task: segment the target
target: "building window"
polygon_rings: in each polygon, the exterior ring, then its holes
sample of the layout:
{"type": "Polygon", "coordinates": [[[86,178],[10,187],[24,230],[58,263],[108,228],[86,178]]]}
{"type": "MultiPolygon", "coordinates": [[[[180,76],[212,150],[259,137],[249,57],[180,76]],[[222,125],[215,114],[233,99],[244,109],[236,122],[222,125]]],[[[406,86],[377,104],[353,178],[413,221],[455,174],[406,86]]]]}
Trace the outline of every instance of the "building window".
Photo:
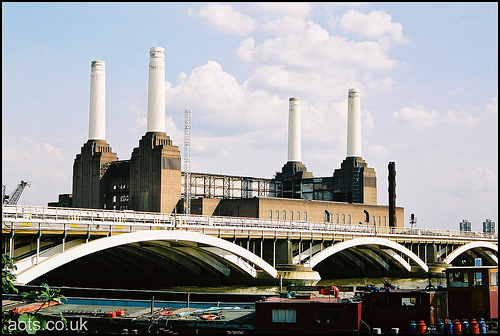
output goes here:
{"type": "Polygon", "coordinates": [[[450,287],[468,287],[468,272],[457,271],[449,274],[450,280],[450,287]]]}
{"type": "Polygon", "coordinates": [[[352,224],[351,221],[351,216],[349,213],[348,218],[348,224],[352,224]]]}
{"type": "Polygon", "coordinates": [[[293,211],[291,211],[290,214],[290,220],[293,220],[293,211]]]}
{"type": "Polygon", "coordinates": [[[378,226],[381,226],[381,218],[382,217],[378,216],[378,226]]]}
{"type": "Polygon", "coordinates": [[[279,210],[276,210],[276,219],[279,220],[279,210]]]}
{"type": "Polygon", "coordinates": [[[308,212],[304,212],[304,221],[307,221],[308,220],[307,216],[308,218],[307,213],[308,212]]]}
{"type": "Polygon", "coordinates": [[[283,220],[286,220],[286,211],[283,211],[283,220]]]}
{"type": "Polygon", "coordinates": [[[482,286],[483,284],[482,277],[482,273],[480,272],[475,272],[474,275],[474,286],[482,286]]]}
{"type": "Polygon", "coordinates": [[[375,226],[376,225],[375,216],[372,216],[372,222],[375,226]]]}
{"type": "Polygon", "coordinates": [[[269,215],[270,217],[268,218],[272,219],[272,215],[273,211],[271,210],[269,211],[269,215]]]}
{"type": "Polygon", "coordinates": [[[300,211],[298,211],[297,214],[297,220],[300,221],[300,211]]]}
{"type": "Polygon", "coordinates": [[[420,309],[421,307],[421,298],[419,297],[403,297],[401,303],[402,307],[408,309],[420,309]]]}
{"type": "Polygon", "coordinates": [[[272,312],[272,322],[275,323],[296,323],[296,310],[288,309],[273,309],[272,312]]]}
{"type": "Polygon", "coordinates": [[[329,309],[331,310],[323,309],[318,309],[317,314],[317,318],[316,320],[318,324],[341,324],[342,322],[342,311],[338,309],[337,310],[329,309]]]}
{"type": "Polygon", "coordinates": [[[343,214],[342,217],[342,223],[345,224],[345,214],[343,214]]]}
{"type": "Polygon", "coordinates": [[[181,170],[181,159],[179,158],[171,158],[163,157],[161,163],[161,169],[174,170],[181,170]]]}
{"type": "Polygon", "coordinates": [[[498,272],[491,272],[490,275],[490,282],[491,282],[490,286],[495,287],[499,286],[498,285],[498,272]]]}
{"type": "Polygon", "coordinates": [[[336,214],[336,223],[339,224],[339,214],[336,214]]]}

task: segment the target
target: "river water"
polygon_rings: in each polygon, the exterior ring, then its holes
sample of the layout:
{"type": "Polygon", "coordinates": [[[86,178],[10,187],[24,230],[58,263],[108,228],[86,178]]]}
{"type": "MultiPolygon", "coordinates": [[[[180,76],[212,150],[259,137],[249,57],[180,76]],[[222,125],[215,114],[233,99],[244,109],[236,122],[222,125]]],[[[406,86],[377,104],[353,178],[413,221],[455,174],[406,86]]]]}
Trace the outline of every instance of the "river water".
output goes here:
{"type": "MultiPolygon", "coordinates": [[[[356,289],[356,286],[364,286],[368,284],[372,284],[378,287],[382,287],[385,281],[401,289],[424,289],[429,283],[429,279],[415,278],[387,278],[360,278],[344,279],[320,280],[317,284],[317,286],[352,286],[356,289]]],[[[269,294],[278,294],[280,289],[279,286],[250,286],[246,287],[238,286],[218,286],[210,287],[188,286],[176,286],[174,287],[164,288],[160,290],[183,292],[218,293],[236,293],[269,294]]],[[[446,287],[446,278],[431,278],[430,280],[432,285],[436,287],[442,285],[440,286],[446,287]]],[[[285,285],[282,290],[286,291],[285,285]]],[[[344,293],[347,295],[351,293],[344,293]]]]}

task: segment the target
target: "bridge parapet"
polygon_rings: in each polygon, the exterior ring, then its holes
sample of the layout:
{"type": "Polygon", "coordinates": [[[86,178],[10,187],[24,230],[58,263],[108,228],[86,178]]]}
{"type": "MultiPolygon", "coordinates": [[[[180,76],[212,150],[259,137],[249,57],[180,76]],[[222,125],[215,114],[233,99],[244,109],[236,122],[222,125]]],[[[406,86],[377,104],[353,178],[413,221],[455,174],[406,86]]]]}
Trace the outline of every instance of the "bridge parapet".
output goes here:
{"type": "Polygon", "coordinates": [[[308,232],[315,232],[361,236],[389,236],[421,239],[425,237],[446,240],[459,240],[472,241],[477,240],[498,241],[498,234],[478,232],[452,230],[417,228],[405,228],[375,227],[370,225],[348,224],[342,224],[327,222],[289,221],[240,217],[218,216],[183,215],[125,210],[114,210],[52,207],[12,205],[5,205],[2,209],[2,230],[34,230],[73,231],[92,230],[98,232],[130,232],[139,230],[170,229],[174,228],[193,229],[205,228],[234,229],[248,230],[301,232],[307,237],[308,232]]]}

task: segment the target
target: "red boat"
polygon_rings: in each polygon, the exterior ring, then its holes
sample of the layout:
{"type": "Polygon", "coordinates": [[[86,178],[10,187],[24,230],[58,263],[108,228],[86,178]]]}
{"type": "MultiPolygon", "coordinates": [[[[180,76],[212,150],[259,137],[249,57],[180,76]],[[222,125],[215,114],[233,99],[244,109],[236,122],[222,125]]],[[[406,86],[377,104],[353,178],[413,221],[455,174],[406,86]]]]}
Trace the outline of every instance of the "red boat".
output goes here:
{"type": "Polygon", "coordinates": [[[397,328],[401,334],[409,334],[412,321],[417,323],[422,320],[427,326],[436,325],[440,318],[443,322],[447,316],[447,294],[446,290],[427,291],[425,290],[405,290],[401,289],[392,291],[367,292],[363,293],[363,298],[362,319],[371,329],[380,328],[382,334],[392,334],[393,329],[397,328]]]}
{"type": "Polygon", "coordinates": [[[335,297],[319,297],[309,294],[297,294],[293,297],[271,297],[264,301],[258,301],[255,305],[255,332],[259,333],[274,334],[356,334],[360,333],[360,326],[362,303],[350,300],[342,301],[335,297]]]}
{"type": "Polygon", "coordinates": [[[498,266],[472,266],[470,267],[450,267],[445,270],[447,279],[448,303],[449,316],[452,318],[466,318],[470,320],[474,317],[477,321],[480,317],[486,320],[498,320],[498,266]]]}

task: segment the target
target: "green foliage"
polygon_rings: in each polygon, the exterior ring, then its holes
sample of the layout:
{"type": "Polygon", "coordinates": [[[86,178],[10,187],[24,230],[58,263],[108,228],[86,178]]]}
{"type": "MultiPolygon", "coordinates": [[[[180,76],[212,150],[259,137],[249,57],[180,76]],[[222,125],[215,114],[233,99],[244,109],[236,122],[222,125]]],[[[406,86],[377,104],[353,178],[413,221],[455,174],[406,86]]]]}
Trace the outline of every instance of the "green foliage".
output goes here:
{"type": "Polygon", "coordinates": [[[53,301],[60,303],[61,303],[61,300],[66,299],[65,296],[59,294],[60,290],[61,289],[51,289],[47,284],[43,283],[41,286],[45,289],[41,291],[32,291],[28,293],[24,292],[20,294],[23,298],[28,299],[40,299],[44,302],[49,303],[53,301]]]}
{"type": "MultiPolygon", "coordinates": [[[[2,293],[16,293],[19,291],[15,287],[13,283],[16,277],[12,272],[18,268],[14,265],[14,261],[10,256],[6,254],[2,254],[2,293]]],[[[12,322],[10,318],[6,316],[4,311],[2,308],[2,334],[10,334],[8,327],[9,323],[12,322]]]]}
{"type": "Polygon", "coordinates": [[[14,264],[15,260],[11,258],[6,254],[2,254],[2,293],[16,293],[19,291],[15,287],[13,283],[16,277],[12,272],[18,268],[14,264]]]}
{"type": "MultiPolygon", "coordinates": [[[[22,323],[25,327],[26,332],[29,334],[34,334],[39,330],[43,330],[46,328],[49,318],[39,313],[40,309],[51,302],[56,302],[60,303],[67,298],[59,293],[61,289],[53,289],[44,283],[41,285],[43,289],[39,291],[24,292],[19,294],[23,299],[41,301],[41,306],[34,312],[25,312],[19,315],[17,322],[18,327],[22,323]]],[[[3,293],[16,293],[18,292],[13,283],[16,278],[12,271],[17,269],[16,265],[14,265],[14,260],[5,254],[2,254],[3,265],[2,274],[2,285],[3,293]]],[[[5,315],[4,310],[2,310],[2,334],[10,334],[12,330],[10,330],[9,326],[13,321],[5,315]]],[[[67,325],[67,321],[63,316],[61,311],[57,309],[60,315],[60,319],[64,322],[65,328],[67,325]]]]}
{"type": "MultiPolygon", "coordinates": [[[[60,303],[67,298],[59,293],[61,289],[54,289],[50,288],[47,284],[44,283],[41,285],[44,289],[40,291],[36,291],[24,292],[19,295],[26,299],[30,299],[41,300],[42,304],[35,312],[26,312],[21,314],[18,321],[24,321],[26,326],[26,331],[30,334],[35,334],[39,330],[44,330],[46,326],[49,319],[42,315],[38,313],[43,306],[52,302],[56,302],[60,303]]],[[[63,316],[61,311],[56,308],[60,315],[60,319],[64,322],[64,326],[67,327],[67,320],[63,316]]]]}
{"type": "Polygon", "coordinates": [[[22,322],[24,324],[26,332],[29,334],[34,334],[39,330],[43,330],[46,328],[47,322],[45,318],[39,314],[33,313],[24,313],[19,316],[18,321],[19,326],[22,322]]]}

